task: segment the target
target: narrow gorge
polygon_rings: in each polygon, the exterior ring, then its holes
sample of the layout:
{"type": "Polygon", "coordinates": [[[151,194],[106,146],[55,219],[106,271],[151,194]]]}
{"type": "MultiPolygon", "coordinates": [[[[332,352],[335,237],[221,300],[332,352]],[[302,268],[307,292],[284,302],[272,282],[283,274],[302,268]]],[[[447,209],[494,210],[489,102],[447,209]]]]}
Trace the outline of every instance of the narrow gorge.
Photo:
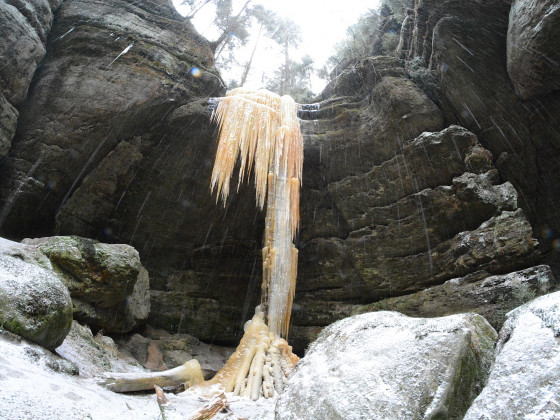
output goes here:
{"type": "MultiPolygon", "coordinates": [[[[315,104],[301,106],[299,113],[304,149],[299,232],[294,245],[299,249],[298,278],[287,341],[302,359],[275,406],[242,413],[238,417],[287,419],[446,418],[560,418],[560,375],[544,373],[560,359],[558,282],[560,271],[560,8],[556,1],[509,0],[383,0],[380,23],[370,56],[339,64],[315,104]],[[525,384],[512,396],[503,384],[510,361],[501,359],[516,342],[518,355],[531,351],[528,342],[543,343],[518,371],[531,370],[538,398],[525,384]],[[364,369],[372,391],[367,397],[352,386],[364,369]],[[509,410],[496,401],[511,401],[509,410]],[[339,379],[335,386],[325,376],[339,379]]],[[[227,94],[223,76],[215,66],[213,45],[167,0],[3,0],[0,6],[0,191],[0,256],[0,330],[5,343],[20,343],[18,336],[58,353],[59,371],[73,373],[68,361],[80,365],[70,340],[87,339],[105,360],[103,369],[85,361],[79,372],[94,378],[109,370],[127,370],[112,355],[123,350],[136,370],[164,371],[198,357],[205,375],[212,376],[237,344],[261,297],[264,211],[257,209],[252,179],[218,207],[209,189],[218,144],[211,99],[227,94]],[[60,282],[69,295],[51,304],[62,307],[54,316],[58,336],[24,331],[12,321],[13,291],[34,290],[31,278],[60,282]]],[[[74,407],[27,417],[18,399],[7,399],[2,403],[21,418],[75,418],[89,410],[93,419],[105,418],[82,400],[74,407]]],[[[35,308],[24,314],[29,324],[46,314],[35,308]]],[[[8,389],[16,377],[0,373],[0,380],[8,389]]]]}

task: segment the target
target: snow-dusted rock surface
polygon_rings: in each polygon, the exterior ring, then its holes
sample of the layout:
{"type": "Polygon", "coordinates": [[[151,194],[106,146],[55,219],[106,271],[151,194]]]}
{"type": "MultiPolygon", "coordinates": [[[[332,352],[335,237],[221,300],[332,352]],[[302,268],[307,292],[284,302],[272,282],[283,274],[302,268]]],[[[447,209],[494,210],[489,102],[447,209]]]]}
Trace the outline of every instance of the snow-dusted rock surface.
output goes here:
{"type": "MultiPolygon", "coordinates": [[[[154,394],[139,394],[131,395],[114,393],[98,385],[95,378],[88,378],[70,374],[77,372],[72,364],[31,343],[0,331],[0,385],[4,391],[0,393],[0,419],[35,420],[76,420],[80,419],[101,420],[160,420],[162,416],[154,394]]],[[[245,398],[227,396],[230,412],[220,413],[213,419],[219,420],[237,418],[252,420],[273,420],[274,400],[261,399],[255,402],[245,398]]],[[[188,391],[177,395],[166,393],[169,403],[166,409],[166,420],[189,419],[191,414],[202,407],[209,400],[196,392],[188,391]]],[[[111,355],[111,365],[118,363],[111,355]]],[[[81,371],[83,361],[77,361],[81,371]]],[[[121,367],[126,367],[126,361],[122,360],[121,367]]],[[[74,337],[75,344],[79,342],[79,337],[74,337]]],[[[98,355],[102,355],[102,349],[98,349],[98,355]]]]}
{"type": "Polygon", "coordinates": [[[493,352],[497,334],[483,317],[473,314],[464,314],[432,319],[411,318],[395,312],[375,312],[344,319],[326,328],[297,366],[277,404],[275,416],[276,420],[371,419],[412,419],[461,418],[482,388],[493,359],[493,352]]]}
{"type": "Polygon", "coordinates": [[[50,262],[38,252],[23,245],[0,238],[0,326],[5,329],[17,334],[50,349],[54,349],[62,343],[70,329],[72,318],[72,304],[69,292],[64,284],[56,274],[50,270],[50,262]]]}
{"type": "Polygon", "coordinates": [[[560,419],[560,291],[536,299],[510,312],[500,334],[495,363],[492,368],[488,383],[466,414],[465,419],[474,420],[506,420],[511,419],[544,420],[560,419]]]}

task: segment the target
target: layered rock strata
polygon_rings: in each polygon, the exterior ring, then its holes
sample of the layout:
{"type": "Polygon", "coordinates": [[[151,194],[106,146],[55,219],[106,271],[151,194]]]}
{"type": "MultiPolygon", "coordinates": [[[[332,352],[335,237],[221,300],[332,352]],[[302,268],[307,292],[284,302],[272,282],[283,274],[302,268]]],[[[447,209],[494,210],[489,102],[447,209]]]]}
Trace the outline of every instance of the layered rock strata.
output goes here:
{"type": "MultiPolygon", "coordinates": [[[[494,156],[479,141],[476,135],[460,126],[445,126],[441,112],[424,92],[406,78],[402,64],[396,59],[378,57],[361,62],[346,71],[326,89],[332,98],[306,122],[306,166],[309,176],[304,172],[303,208],[299,276],[291,340],[298,350],[317,334],[319,328],[352,313],[354,305],[414,293],[454,278],[484,272],[478,279],[530,267],[539,259],[538,243],[523,210],[518,207],[518,195],[512,184],[503,180],[493,164],[494,156]]],[[[453,313],[449,309],[438,314],[453,313]]]]}

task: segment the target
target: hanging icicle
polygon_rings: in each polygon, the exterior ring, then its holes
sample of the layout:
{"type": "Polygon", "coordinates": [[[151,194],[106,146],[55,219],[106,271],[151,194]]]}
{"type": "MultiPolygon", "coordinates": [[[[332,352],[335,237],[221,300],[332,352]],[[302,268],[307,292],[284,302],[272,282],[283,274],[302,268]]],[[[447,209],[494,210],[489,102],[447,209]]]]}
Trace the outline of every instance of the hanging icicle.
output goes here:
{"type": "Polygon", "coordinates": [[[231,91],[223,98],[218,98],[218,105],[213,116],[220,129],[219,142],[211,182],[211,191],[216,190],[217,198],[226,201],[230,190],[230,182],[238,158],[240,162],[238,189],[240,183],[249,178],[250,173],[254,169],[257,205],[262,209],[267,205],[263,255],[263,280],[261,306],[266,323],[272,332],[283,337],[287,337],[297,274],[297,250],[293,244],[299,224],[299,204],[303,159],[303,140],[297,116],[298,104],[289,96],[281,97],[267,90],[252,91],[240,88],[231,91]]]}
{"type": "Polygon", "coordinates": [[[269,398],[279,394],[298,360],[285,338],[288,334],[296,281],[298,252],[293,243],[299,224],[299,202],[303,157],[303,141],[297,117],[297,103],[289,96],[282,97],[265,90],[251,91],[241,88],[230,91],[226,97],[218,99],[218,105],[213,116],[220,129],[219,142],[211,182],[211,191],[216,191],[218,200],[226,201],[230,190],[230,181],[238,158],[240,162],[239,185],[254,171],[257,203],[261,209],[266,205],[266,214],[263,255],[263,280],[260,306],[251,321],[247,323],[245,332],[235,352],[212,380],[203,382],[200,366],[195,359],[180,367],[155,374],[109,374],[105,381],[107,386],[118,392],[152,388],[154,384],[165,384],[185,382],[200,390],[212,393],[230,392],[249,397],[255,400],[263,396],[269,398]]]}

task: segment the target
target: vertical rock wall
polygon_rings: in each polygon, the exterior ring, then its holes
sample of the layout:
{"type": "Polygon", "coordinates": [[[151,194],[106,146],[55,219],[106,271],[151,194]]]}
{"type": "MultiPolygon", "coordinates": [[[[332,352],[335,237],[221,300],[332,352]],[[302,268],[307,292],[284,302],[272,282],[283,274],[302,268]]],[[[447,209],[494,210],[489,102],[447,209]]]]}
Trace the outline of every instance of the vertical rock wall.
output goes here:
{"type": "MultiPolygon", "coordinates": [[[[393,297],[410,296],[448,281],[469,284],[534,266],[541,261],[540,242],[547,262],[556,262],[555,245],[560,239],[557,213],[560,184],[556,179],[558,92],[551,90],[525,103],[517,95],[508,74],[507,41],[510,1],[469,2],[416,0],[413,14],[406,14],[411,1],[389,1],[400,23],[408,15],[411,29],[400,53],[429,67],[436,76],[440,96],[428,96],[408,75],[401,59],[377,56],[353,64],[325,89],[320,109],[304,114],[305,150],[299,275],[290,341],[301,351],[323,326],[352,313],[358,306],[393,297]]],[[[18,58],[28,75],[18,97],[13,86],[22,84],[1,74],[4,99],[0,130],[12,137],[18,112],[17,130],[8,154],[0,161],[0,234],[14,239],[57,234],[73,234],[135,246],[150,273],[152,308],[149,324],[176,332],[187,332],[203,340],[234,344],[258,300],[260,280],[260,254],[263,217],[255,208],[253,187],[243,188],[222,208],[209,193],[209,180],[215,149],[215,129],[208,118],[207,97],[224,94],[222,82],[214,67],[211,47],[165,0],[96,2],[67,0],[57,9],[50,33],[21,12],[18,18],[45,51],[18,58]]],[[[57,5],[50,4],[41,21],[46,22],[57,5]]],[[[533,293],[541,293],[536,281],[528,282],[533,293]]],[[[5,6],[1,13],[14,13],[19,8],[5,6]]],[[[434,313],[454,312],[440,307],[434,313]]]]}

